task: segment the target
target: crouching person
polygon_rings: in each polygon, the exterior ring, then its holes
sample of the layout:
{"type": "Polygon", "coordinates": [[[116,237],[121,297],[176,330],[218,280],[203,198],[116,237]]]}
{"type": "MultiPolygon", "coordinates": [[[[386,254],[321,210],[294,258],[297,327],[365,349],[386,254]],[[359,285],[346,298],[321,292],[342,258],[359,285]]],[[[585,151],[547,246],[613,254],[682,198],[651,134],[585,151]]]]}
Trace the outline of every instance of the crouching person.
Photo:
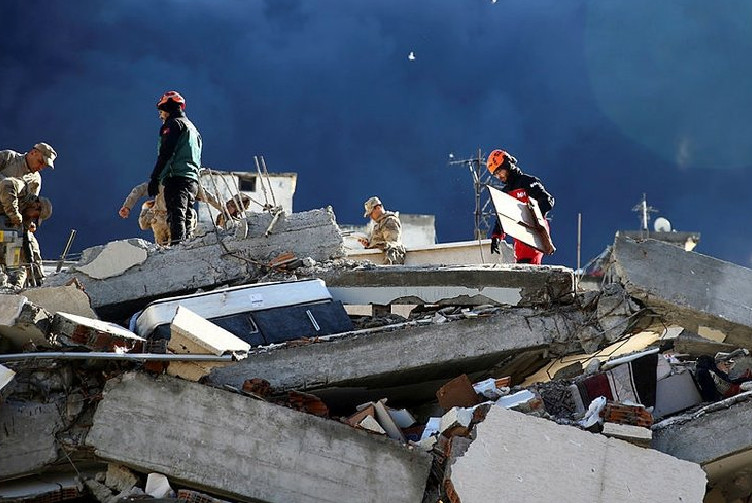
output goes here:
{"type": "Polygon", "coordinates": [[[370,217],[371,221],[371,225],[368,239],[359,239],[359,242],[366,248],[376,248],[384,251],[386,264],[403,264],[405,260],[406,251],[401,241],[401,224],[398,213],[385,210],[379,198],[374,196],[367,200],[364,204],[365,211],[364,218],[370,217]]]}
{"type": "Polygon", "coordinates": [[[39,244],[35,236],[35,232],[42,221],[50,218],[52,211],[52,206],[49,199],[35,195],[21,178],[5,178],[0,183],[0,201],[2,208],[0,219],[4,228],[16,231],[19,237],[9,246],[3,245],[3,264],[10,286],[17,288],[22,288],[26,286],[39,286],[44,277],[41,254],[39,244]],[[6,248],[9,252],[18,250],[18,260],[13,257],[5,255],[6,248]],[[18,267],[13,267],[18,262],[18,267]]]}
{"type": "Polygon", "coordinates": [[[22,205],[22,238],[21,261],[23,266],[12,282],[13,286],[20,288],[41,285],[45,276],[43,271],[43,267],[40,246],[35,236],[35,232],[43,220],[49,219],[52,213],[52,203],[47,197],[30,196],[30,200],[22,205]]]}

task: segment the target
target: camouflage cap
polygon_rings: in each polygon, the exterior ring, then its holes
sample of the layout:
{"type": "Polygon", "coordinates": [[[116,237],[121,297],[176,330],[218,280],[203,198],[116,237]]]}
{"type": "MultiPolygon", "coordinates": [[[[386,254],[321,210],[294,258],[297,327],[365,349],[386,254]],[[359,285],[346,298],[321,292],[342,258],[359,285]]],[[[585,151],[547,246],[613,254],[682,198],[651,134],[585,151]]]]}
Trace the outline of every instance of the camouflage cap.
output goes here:
{"type": "Polygon", "coordinates": [[[380,200],[377,196],[371,196],[364,204],[365,212],[363,217],[368,217],[376,206],[384,206],[380,200]]]}
{"type": "Polygon", "coordinates": [[[39,143],[35,144],[33,148],[39,151],[42,155],[44,161],[46,165],[53,169],[54,169],[54,161],[58,155],[53,148],[49,144],[42,142],[39,143]]]}
{"type": "Polygon", "coordinates": [[[52,212],[52,205],[50,199],[43,197],[39,197],[39,201],[41,205],[41,210],[39,218],[40,223],[45,220],[50,219],[52,212]]]}

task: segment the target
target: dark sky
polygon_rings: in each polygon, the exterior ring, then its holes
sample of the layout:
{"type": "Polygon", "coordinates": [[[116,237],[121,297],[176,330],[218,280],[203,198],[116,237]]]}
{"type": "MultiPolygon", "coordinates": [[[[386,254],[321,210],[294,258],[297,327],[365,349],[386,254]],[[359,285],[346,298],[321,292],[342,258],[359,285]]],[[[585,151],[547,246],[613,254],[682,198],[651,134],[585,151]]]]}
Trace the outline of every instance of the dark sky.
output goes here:
{"type": "Polygon", "coordinates": [[[701,231],[700,252],[747,266],[752,262],[752,239],[748,195],[752,187],[752,1],[674,0],[366,0],[130,0],[126,2],[5,0],[0,5],[0,147],[24,152],[37,141],[49,141],[59,153],[56,171],[43,171],[43,194],[54,200],[54,216],[37,231],[45,257],[59,256],[71,227],[79,231],[72,251],[132,236],[150,237],[138,229],[135,218],[123,221],[115,213],[132,186],[146,179],[154,164],[159,123],[154,103],[165,90],[178,89],[188,100],[188,114],[203,134],[203,165],[222,170],[253,169],[253,155],[264,155],[270,171],[299,173],[295,211],[332,206],[340,223],[362,223],[362,202],[379,194],[387,207],[406,213],[435,214],[440,242],[472,239],[473,188],[467,169],[446,164],[451,151],[460,159],[501,147],[515,154],[523,170],[540,177],[556,198],[551,229],[559,251],[545,262],[576,266],[577,214],[583,214],[583,262],[612,242],[615,229],[637,228],[638,216],[630,210],[646,192],[650,203],[679,230],[701,231]]]}

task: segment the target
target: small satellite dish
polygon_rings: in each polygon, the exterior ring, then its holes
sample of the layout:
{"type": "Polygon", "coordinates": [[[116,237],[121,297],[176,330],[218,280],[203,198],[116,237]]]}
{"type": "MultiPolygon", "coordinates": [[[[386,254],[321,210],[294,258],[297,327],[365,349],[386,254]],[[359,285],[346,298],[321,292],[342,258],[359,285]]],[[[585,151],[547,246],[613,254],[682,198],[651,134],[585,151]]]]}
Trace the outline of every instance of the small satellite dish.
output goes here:
{"type": "Polygon", "coordinates": [[[654,222],[654,227],[655,231],[660,232],[671,232],[672,228],[671,229],[671,224],[669,220],[663,217],[657,217],[654,222]]]}

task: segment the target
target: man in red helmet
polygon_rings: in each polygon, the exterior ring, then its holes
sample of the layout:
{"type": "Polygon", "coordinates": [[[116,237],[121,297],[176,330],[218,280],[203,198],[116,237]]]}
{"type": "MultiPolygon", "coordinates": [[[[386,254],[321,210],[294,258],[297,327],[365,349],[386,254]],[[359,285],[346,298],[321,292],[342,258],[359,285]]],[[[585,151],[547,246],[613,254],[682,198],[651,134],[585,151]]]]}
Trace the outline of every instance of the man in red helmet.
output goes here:
{"type": "MultiPolygon", "coordinates": [[[[487,160],[487,170],[504,184],[502,191],[514,197],[524,203],[528,203],[530,198],[536,201],[544,218],[553,207],[555,201],[553,196],[547,192],[539,178],[523,173],[516,165],[517,161],[513,156],[502,150],[493,150],[487,160]]],[[[515,239],[514,244],[515,261],[519,263],[540,264],[544,253],[515,239]]],[[[504,239],[505,234],[497,218],[492,234],[491,253],[500,253],[500,240],[504,239]]],[[[554,249],[548,252],[553,253],[554,249]]],[[[548,226],[547,221],[543,221],[548,226]]]]}
{"type": "Polygon", "coordinates": [[[187,231],[190,227],[190,210],[193,206],[198,192],[199,172],[201,165],[201,155],[202,141],[200,133],[184,112],[186,105],[185,99],[176,91],[167,91],[157,103],[160,118],[163,122],[159,135],[158,157],[148,184],[148,196],[156,196],[159,192],[159,184],[163,185],[168,224],[170,228],[170,244],[178,243],[187,237],[187,231]]]}

